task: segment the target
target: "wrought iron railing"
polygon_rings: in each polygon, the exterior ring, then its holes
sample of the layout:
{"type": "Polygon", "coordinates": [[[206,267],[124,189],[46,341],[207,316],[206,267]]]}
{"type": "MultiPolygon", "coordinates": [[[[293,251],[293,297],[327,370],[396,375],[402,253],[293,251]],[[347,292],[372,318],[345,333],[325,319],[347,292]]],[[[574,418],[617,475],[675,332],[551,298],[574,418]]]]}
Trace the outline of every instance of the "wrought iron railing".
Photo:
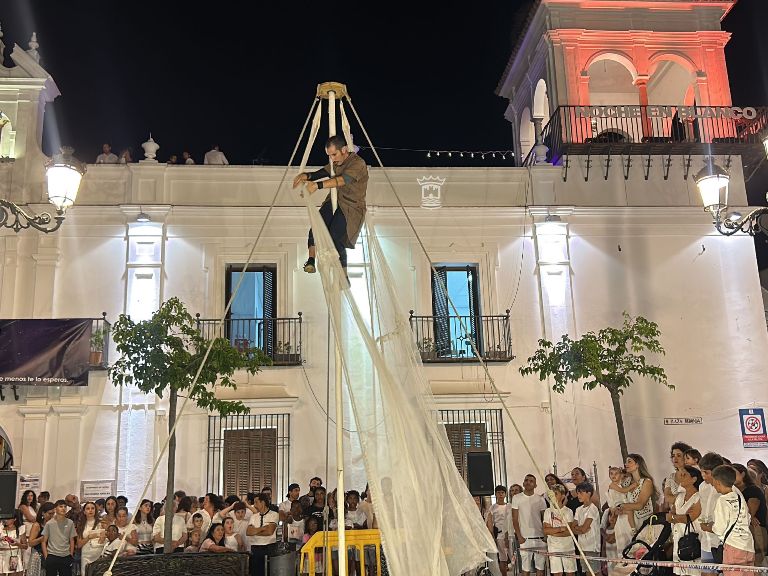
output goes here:
{"type": "MultiPolygon", "coordinates": [[[[768,125],[768,107],[744,108],[726,106],[616,105],[586,106],[567,105],[558,107],[542,131],[542,141],[549,149],[546,161],[560,165],[565,154],[583,154],[590,150],[598,154],[610,149],[616,153],[693,155],[761,153],[763,133],[768,125]]],[[[532,149],[524,161],[525,165],[533,165],[535,158],[532,149]]]]}
{"type": "Polygon", "coordinates": [[[223,322],[219,319],[202,319],[199,314],[196,315],[198,328],[206,338],[224,337],[228,339],[234,347],[242,351],[252,348],[259,348],[272,359],[274,366],[297,366],[302,364],[302,313],[298,312],[297,317],[283,318],[227,318],[223,322]]]}
{"type": "Polygon", "coordinates": [[[101,318],[96,318],[92,320],[91,336],[90,341],[90,354],[89,365],[91,369],[107,369],[109,365],[109,350],[111,346],[111,325],[106,319],[106,312],[103,312],[101,318]]]}
{"type": "Polygon", "coordinates": [[[409,319],[412,331],[423,362],[427,363],[444,362],[471,362],[478,361],[472,345],[478,350],[482,359],[487,362],[510,362],[513,358],[509,310],[503,315],[441,316],[418,316],[411,310],[409,319]]]}

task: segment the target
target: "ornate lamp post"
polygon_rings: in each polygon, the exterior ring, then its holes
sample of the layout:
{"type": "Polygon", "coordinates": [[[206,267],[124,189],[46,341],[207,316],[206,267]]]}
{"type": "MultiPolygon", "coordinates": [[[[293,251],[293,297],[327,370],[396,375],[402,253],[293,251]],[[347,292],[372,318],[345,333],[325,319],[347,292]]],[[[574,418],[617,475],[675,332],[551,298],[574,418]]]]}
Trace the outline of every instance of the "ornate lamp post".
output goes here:
{"type": "MultiPolygon", "coordinates": [[[[705,162],[705,166],[694,176],[701,198],[704,209],[712,215],[714,225],[719,233],[729,236],[741,231],[753,236],[761,232],[768,235],[768,221],[763,222],[763,217],[768,215],[768,206],[755,209],[743,216],[737,212],[728,213],[728,198],[729,176],[727,171],[715,163],[713,158],[709,157],[705,162]]],[[[768,156],[768,132],[763,139],[763,144],[768,156]]]]}
{"type": "Polygon", "coordinates": [[[65,211],[75,202],[83,174],[85,173],[85,166],[73,156],[74,149],[67,147],[62,147],[60,153],[55,155],[46,165],[46,175],[48,199],[56,209],[56,217],[47,212],[34,215],[27,212],[15,203],[0,198],[0,226],[13,229],[17,234],[21,229],[33,228],[45,233],[50,233],[58,230],[64,219],[65,211]]]}

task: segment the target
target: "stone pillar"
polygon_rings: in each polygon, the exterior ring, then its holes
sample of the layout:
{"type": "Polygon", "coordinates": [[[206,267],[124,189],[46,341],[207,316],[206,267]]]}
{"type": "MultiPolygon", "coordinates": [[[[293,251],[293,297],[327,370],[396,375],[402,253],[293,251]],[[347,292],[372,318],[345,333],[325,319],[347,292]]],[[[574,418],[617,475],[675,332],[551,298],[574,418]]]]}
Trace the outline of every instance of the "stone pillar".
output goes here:
{"type": "Polygon", "coordinates": [[[649,117],[647,108],[649,103],[648,96],[648,76],[639,76],[633,82],[638,89],[639,101],[641,108],[641,118],[642,134],[643,138],[649,137],[653,136],[653,127],[649,117]]]}
{"type": "Polygon", "coordinates": [[[16,277],[18,264],[18,249],[19,237],[15,235],[13,236],[6,236],[0,240],[4,242],[4,247],[2,265],[2,276],[0,279],[0,317],[7,318],[14,318],[13,309],[15,294],[16,277]]]}
{"type": "Polygon", "coordinates": [[[23,435],[21,440],[20,461],[20,474],[40,474],[42,486],[47,486],[48,479],[44,477],[45,460],[48,455],[46,437],[50,407],[44,404],[20,406],[18,410],[23,419],[23,435]]]}
{"type": "Polygon", "coordinates": [[[35,318],[53,318],[53,305],[55,294],[55,274],[60,255],[58,244],[58,235],[40,235],[37,253],[32,256],[36,263],[34,294],[33,314],[35,318]]]}
{"type": "Polygon", "coordinates": [[[79,485],[81,468],[80,463],[81,425],[83,414],[87,411],[87,406],[79,405],[61,405],[53,406],[53,411],[58,417],[55,452],[52,456],[54,464],[55,477],[49,480],[50,491],[54,494],[66,494],[70,493],[79,494],[79,485]]]}
{"type": "MultiPolygon", "coordinates": [[[[542,337],[551,341],[558,341],[563,334],[574,335],[573,295],[568,230],[568,224],[558,215],[550,214],[550,209],[543,207],[533,207],[530,212],[538,219],[535,225],[535,241],[538,275],[538,285],[542,319],[542,337]]],[[[573,401],[574,386],[567,387],[564,395],[551,392],[551,382],[546,382],[551,418],[552,440],[554,460],[561,469],[569,469],[580,461],[577,427],[573,401]]],[[[572,210],[558,208],[556,212],[566,215],[572,210]]]]}

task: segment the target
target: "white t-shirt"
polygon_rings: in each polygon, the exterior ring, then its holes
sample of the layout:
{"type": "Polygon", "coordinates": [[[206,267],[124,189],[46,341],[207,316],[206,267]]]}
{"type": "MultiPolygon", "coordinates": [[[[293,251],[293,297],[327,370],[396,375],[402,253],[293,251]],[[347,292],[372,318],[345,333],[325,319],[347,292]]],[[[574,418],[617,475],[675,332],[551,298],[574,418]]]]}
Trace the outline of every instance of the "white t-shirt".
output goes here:
{"type": "Polygon", "coordinates": [[[591,519],[589,531],[583,534],[578,534],[578,542],[584,551],[599,552],[600,548],[600,516],[599,511],[594,503],[590,503],[588,507],[582,506],[576,509],[575,518],[578,525],[583,525],[587,519],[591,519]]]}
{"type": "Polygon", "coordinates": [[[349,526],[353,526],[355,524],[361,526],[367,521],[367,517],[365,512],[358,508],[353,511],[347,511],[345,517],[345,525],[349,526]]]}
{"type": "Polygon", "coordinates": [[[493,525],[496,527],[500,534],[505,532],[506,526],[505,520],[506,514],[506,510],[508,506],[506,503],[502,505],[494,503],[490,508],[486,514],[486,522],[490,514],[493,518],[493,525]]]}
{"type": "MultiPolygon", "coordinates": [[[[552,508],[547,508],[544,512],[543,522],[554,528],[561,528],[570,523],[574,520],[573,512],[568,508],[564,506],[559,510],[552,508]]],[[[550,552],[568,552],[575,550],[572,538],[569,536],[552,536],[550,534],[547,538],[547,547],[550,552]]]]}
{"type": "Polygon", "coordinates": [[[712,530],[721,540],[732,525],[734,526],[724,543],[740,550],[754,553],[754,543],[750,528],[750,516],[747,503],[739,490],[734,485],[732,492],[720,495],[715,506],[714,515],[714,522],[712,530]],[[740,514],[739,510],[739,501],[741,501],[740,514]]]}
{"type": "Polygon", "coordinates": [[[291,507],[293,503],[293,501],[287,499],[280,504],[278,508],[278,511],[286,514],[290,514],[291,507]]]}
{"type": "MultiPolygon", "coordinates": [[[[172,524],[172,541],[179,541],[186,530],[186,523],[183,516],[179,514],[174,514],[172,524]]],[[[162,536],[164,533],[165,515],[158,517],[154,524],[152,534],[154,538],[158,534],[162,536]]],[[[154,542],[154,549],[163,548],[163,543],[154,542]]]]}
{"type": "Polygon", "coordinates": [[[228,165],[229,163],[224,153],[218,150],[213,149],[207,152],[204,157],[204,165],[228,165]]]}
{"type": "Polygon", "coordinates": [[[534,538],[543,536],[543,529],[541,517],[541,513],[546,509],[546,502],[542,496],[535,494],[528,496],[524,493],[520,493],[515,495],[509,505],[509,508],[518,510],[518,520],[522,538],[534,538]]]}
{"type": "MultiPolygon", "coordinates": [[[[715,506],[720,496],[713,486],[703,481],[699,487],[699,497],[702,509],[699,521],[706,519],[713,522],[715,506]]],[[[699,534],[703,550],[709,550],[720,545],[720,538],[715,534],[710,532],[702,531],[699,534]]]]}
{"type": "Polygon", "coordinates": [[[287,532],[289,541],[297,542],[301,542],[303,539],[305,528],[305,519],[299,520],[293,520],[293,522],[283,524],[284,528],[287,532]]]}
{"type": "MultiPolygon", "coordinates": [[[[249,525],[259,528],[267,525],[271,523],[277,527],[279,520],[279,514],[272,510],[268,510],[263,516],[260,514],[253,514],[249,525]]],[[[276,529],[270,536],[260,535],[249,536],[249,546],[262,545],[267,545],[276,542],[276,529]]]]}

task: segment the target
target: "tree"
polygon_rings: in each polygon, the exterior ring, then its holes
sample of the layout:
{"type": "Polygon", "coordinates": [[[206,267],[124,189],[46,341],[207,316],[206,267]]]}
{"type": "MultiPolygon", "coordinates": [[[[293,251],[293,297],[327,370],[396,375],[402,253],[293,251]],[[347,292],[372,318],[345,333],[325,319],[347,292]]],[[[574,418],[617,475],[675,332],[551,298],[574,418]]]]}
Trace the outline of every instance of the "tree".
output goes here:
{"type": "Polygon", "coordinates": [[[583,335],[581,339],[573,340],[566,333],[556,344],[542,338],[538,342],[539,347],[520,369],[522,375],[538,374],[540,381],[553,377],[552,389],[562,394],[567,383],[583,382],[583,389],[592,390],[600,386],[608,390],[613,405],[622,457],[626,459],[628,452],[620,400],[622,394],[633,382],[633,375],[643,376],[665,385],[668,389],[674,389],[673,385],[669,384],[664,369],[649,362],[643,352],[664,355],[665,351],[659,341],[660,332],[657,324],[639,316],[633,318],[624,311],[622,328],[606,327],[597,333],[589,332],[583,335]]]}
{"type": "MultiPolygon", "coordinates": [[[[259,348],[240,352],[225,338],[206,339],[199,331],[195,321],[178,298],[172,298],[162,304],[149,320],[134,323],[128,315],[120,315],[110,332],[120,358],[109,368],[109,375],[114,385],[135,385],[145,393],[153,392],[162,398],[167,392],[169,400],[168,428],[170,433],[176,422],[178,397],[182,393],[199,407],[223,415],[248,412],[248,408],[240,401],[225,401],[217,398],[213,389],[214,385],[236,389],[234,371],[245,368],[251,375],[257,372],[261,366],[272,362],[259,348]],[[210,354],[204,359],[210,345],[210,354]]],[[[168,446],[168,467],[165,516],[164,551],[171,554],[171,536],[174,492],[176,437],[172,434],[168,446]]]]}

